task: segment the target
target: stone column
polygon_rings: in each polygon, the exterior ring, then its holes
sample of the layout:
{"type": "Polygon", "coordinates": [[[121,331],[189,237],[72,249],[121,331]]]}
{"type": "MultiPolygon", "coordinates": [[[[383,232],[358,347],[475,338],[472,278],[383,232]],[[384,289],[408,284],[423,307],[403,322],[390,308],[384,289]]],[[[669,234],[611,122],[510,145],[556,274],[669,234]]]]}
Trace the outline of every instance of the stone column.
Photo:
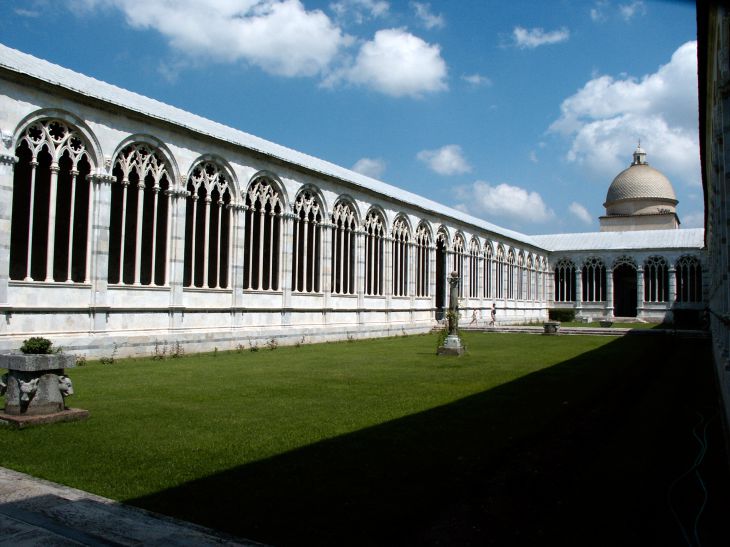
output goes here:
{"type": "Polygon", "coordinates": [[[327,323],[329,314],[327,312],[331,306],[332,278],[332,244],[333,224],[324,219],[319,226],[320,232],[321,251],[320,262],[320,287],[323,294],[324,322],[327,323]]]}
{"type": "Polygon", "coordinates": [[[644,303],[644,270],[639,266],[636,271],[637,273],[637,317],[641,317],[643,315],[644,303]]]}
{"type": "Polygon", "coordinates": [[[291,299],[292,291],[292,271],[293,249],[293,220],[296,216],[290,212],[286,212],[281,215],[280,246],[281,246],[280,255],[280,287],[282,291],[282,305],[284,316],[282,320],[284,324],[290,324],[290,313],[288,310],[292,305],[291,299]]]}
{"type": "Polygon", "coordinates": [[[580,314],[582,310],[583,282],[583,275],[582,268],[576,266],[576,295],[575,300],[576,316],[580,314]]]}
{"type": "Polygon", "coordinates": [[[676,302],[677,298],[676,269],[670,266],[668,270],[668,309],[671,309],[676,302]]]}
{"type": "Polygon", "coordinates": [[[14,165],[19,159],[11,153],[13,152],[9,150],[4,152],[0,153],[0,306],[8,304],[9,263],[11,235],[13,191],[14,165]]]}
{"type": "MultiPolygon", "coordinates": [[[[393,293],[393,288],[394,274],[393,270],[394,264],[393,248],[394,238],[387,235],[382,238],[384,248],[383,271],[383,279],[384,287],[383,293],[387,298],[388,302],[393,293]]],[[[390,307],[389,303],[388,305],[388,309],[390,307]]]]}
{"type": "Polygon", "coordinates": [[[614,316],[614,293],[613,272],[613,268],[606,268],[606,284],[605,307],[605,313],[607,319],[612,319],[614,316]]]}
{"type": "Polygon", "coordinates": [[[360,227],[355,230],[355,238],[356,246],[355,250],[356,264],[356,287],[358,315],[358,322],[362,323],[364,319],[362,312],[365,306],[365,298],[364,294],[365,288],[365,267],[366,263],[365,256],[365,238],[366,234],[363,228],[360,227]]]}
{"type": "MultiPolygon", "coordinates": [[[[186,208],[186,199],[190,194],[185,188],[188,179],[184,176],[180,176],[180,185],[169,189],[164,192],[164,199],[168,199],[168,228],[169,232],[166,236],[169,248],[166,249],[166,271],[165,282],[170,288],[170,298],[169,329],[182,328],[184,319],[184,308],[185,304],[183,288],[184,284],[185,236],[186,208]]],[[[153,280],[152,285],[154,285],[154,264],[153,267],[153,280]]]]}
{"type": "Polygon", "coordinates": [[[93,225],[89,227],[91,235],[91,252],[88,258],[91,262],[90,279],[92,286],[91,304],[92,308],[92,331],[106,331],[108,309],[109,305],[107,297],[110,235],[110,224],[112,184],[116,181],[114,176],[102,173],[90,174],[93,190],[93,202],[88,205],[93,208],[91,217],[93,225]]]}
{"type": "Polygon", "coordinates": [[[245,234],[245,212],[247,208],[245,204],[236,202],[232,204],[232,224],[231,228],[232,252],[229,258],[231,265],[230,269],[231,277],[229,280],[229,286],[232,290],[232,303],[233,307],[240,307],[243,302],[243,269],[245,234]]]}
{"type": "Polygon", "coordinates": [[[429,258],[428,291],[431,301],[431,308],[436,309],[436,256],[437,256],[435,244],[430,244],[428,247],[429,258]]]}

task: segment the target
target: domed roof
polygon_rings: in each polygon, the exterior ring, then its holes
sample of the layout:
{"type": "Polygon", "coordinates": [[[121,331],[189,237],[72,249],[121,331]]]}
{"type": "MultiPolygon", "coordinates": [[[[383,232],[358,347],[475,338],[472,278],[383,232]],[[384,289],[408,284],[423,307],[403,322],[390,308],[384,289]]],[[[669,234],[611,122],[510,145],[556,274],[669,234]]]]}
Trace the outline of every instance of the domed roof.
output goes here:
{"type": "Polygon", "coordinates": [[[618,201],[633,199],[656,199],[677,201],[673,187],[667,177],[659,171],[649,166],[645,159],[646,154],[640,146],[635,150],[633,164],[617,175],[608,189],[605,207],[618,201]]]}

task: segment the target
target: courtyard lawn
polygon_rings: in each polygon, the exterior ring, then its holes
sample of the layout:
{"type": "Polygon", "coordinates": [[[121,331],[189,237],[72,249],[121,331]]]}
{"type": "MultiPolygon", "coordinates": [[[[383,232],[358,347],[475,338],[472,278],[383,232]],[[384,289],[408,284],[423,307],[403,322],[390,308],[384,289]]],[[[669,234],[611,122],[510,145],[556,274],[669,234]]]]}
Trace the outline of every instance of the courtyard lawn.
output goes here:
{"type": "Polygon", "coordinates": [[[697,529],[705,541],[724,531],[723,509],[729,502],[730,485],[713,387],[708,341],[670,337],[642,338],[571,337],[483,333],[464,333],[469,352],[461,358],[436,357],[436,335],[185,356],[179,359],[122,359],[110,365],[93,362],[70,371],[77,394],[68,402],[92,412],[89,421],[13,431],[0,428],[0,465],[267,543],[279,545],[488,544],[544,543],[549,538],[572,539],[590,544],[673,544],[682,540],[682,525],[690,531],[701,504],[700,490],[693,472],[672,484],[691,468],[700,449],[693,433],[706,440],[707,450],[699,468],[710,495],[697,529]]]}

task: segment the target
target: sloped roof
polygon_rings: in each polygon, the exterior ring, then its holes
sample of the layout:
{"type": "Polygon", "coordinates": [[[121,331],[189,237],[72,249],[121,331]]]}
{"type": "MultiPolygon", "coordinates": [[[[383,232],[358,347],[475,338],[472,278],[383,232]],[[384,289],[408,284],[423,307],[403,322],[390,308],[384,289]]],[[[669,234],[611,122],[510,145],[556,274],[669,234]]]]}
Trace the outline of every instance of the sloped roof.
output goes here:
{"type": "Polygon", "coordinates": [[[669,249],[683,248],[692,249],[702,249],[704,245],[704,228],[690,229],[652,230],[611,232],[598,232],[538,235],[532,236],[533,240],[540,246],[550,251],[612,250],[669,249]]]}
{"type": "Polygon", "coordinates": [[[530,246],[539,247],[530,236],[504,228],[383,182],[366,176],[334,164],[271,142],[166,104],[79,73],[0,44],[0,68],[13,72],[30,76],[37,79],[104,102],[191,130],[197,133],[265,154],[321,174],[333,177],[417,208],[472,225],[481,229],[530,246]]]}

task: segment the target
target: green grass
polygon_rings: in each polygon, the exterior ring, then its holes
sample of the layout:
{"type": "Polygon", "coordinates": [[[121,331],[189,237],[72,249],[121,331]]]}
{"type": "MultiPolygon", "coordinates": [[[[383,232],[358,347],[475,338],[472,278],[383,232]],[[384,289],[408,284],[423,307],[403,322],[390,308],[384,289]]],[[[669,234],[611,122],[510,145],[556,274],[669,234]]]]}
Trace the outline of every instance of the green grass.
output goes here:
{"type": "MultiPolygon", "coordinates": [[[[673,329],[673,326],[661,323],[650,323],[632,322],[630,323],[614,322],[611,327],[615,328],[644,329],[664,328],[673,329]]],[[[590,322],[589,323],[574,321],[569,322],[561,322],[561,327],[582,327],[599,328],[601,327],[600,322],[596,321],[590,322]]]]}
{"type": "MultiPolygon", "coordinates": [[[[435,356],[436,335],[189,356],[161,361],[129,358],[108,366],[93,362],[70,371],[77,392],[70,405],[91,410],[89,421],[40,427],[20,431],[0,430],[0,465],[272,544],[447,544],[481,542],[488,536],[512,543],[515,529],[538,541],[541,533],[560,528],[563,518],[575,519],[588,504],[602,508],[614,494],[641,479],[642,486],[660,484],[659,492],[630,493],[619,509],[633,515],[610,533],[616,534],[643,518],[638,534],[666,525],[666,486],[694,461],[692,429],[697,406],[709,415],[712,402],[707,340],[572,337],[463,333],[469,352],[461,358],[435,356]],[[665,511],[655,515],[658,502],[665,511]]],[[[572,525],[576,531],[595,523],[595,516],[572,525]]]]}

